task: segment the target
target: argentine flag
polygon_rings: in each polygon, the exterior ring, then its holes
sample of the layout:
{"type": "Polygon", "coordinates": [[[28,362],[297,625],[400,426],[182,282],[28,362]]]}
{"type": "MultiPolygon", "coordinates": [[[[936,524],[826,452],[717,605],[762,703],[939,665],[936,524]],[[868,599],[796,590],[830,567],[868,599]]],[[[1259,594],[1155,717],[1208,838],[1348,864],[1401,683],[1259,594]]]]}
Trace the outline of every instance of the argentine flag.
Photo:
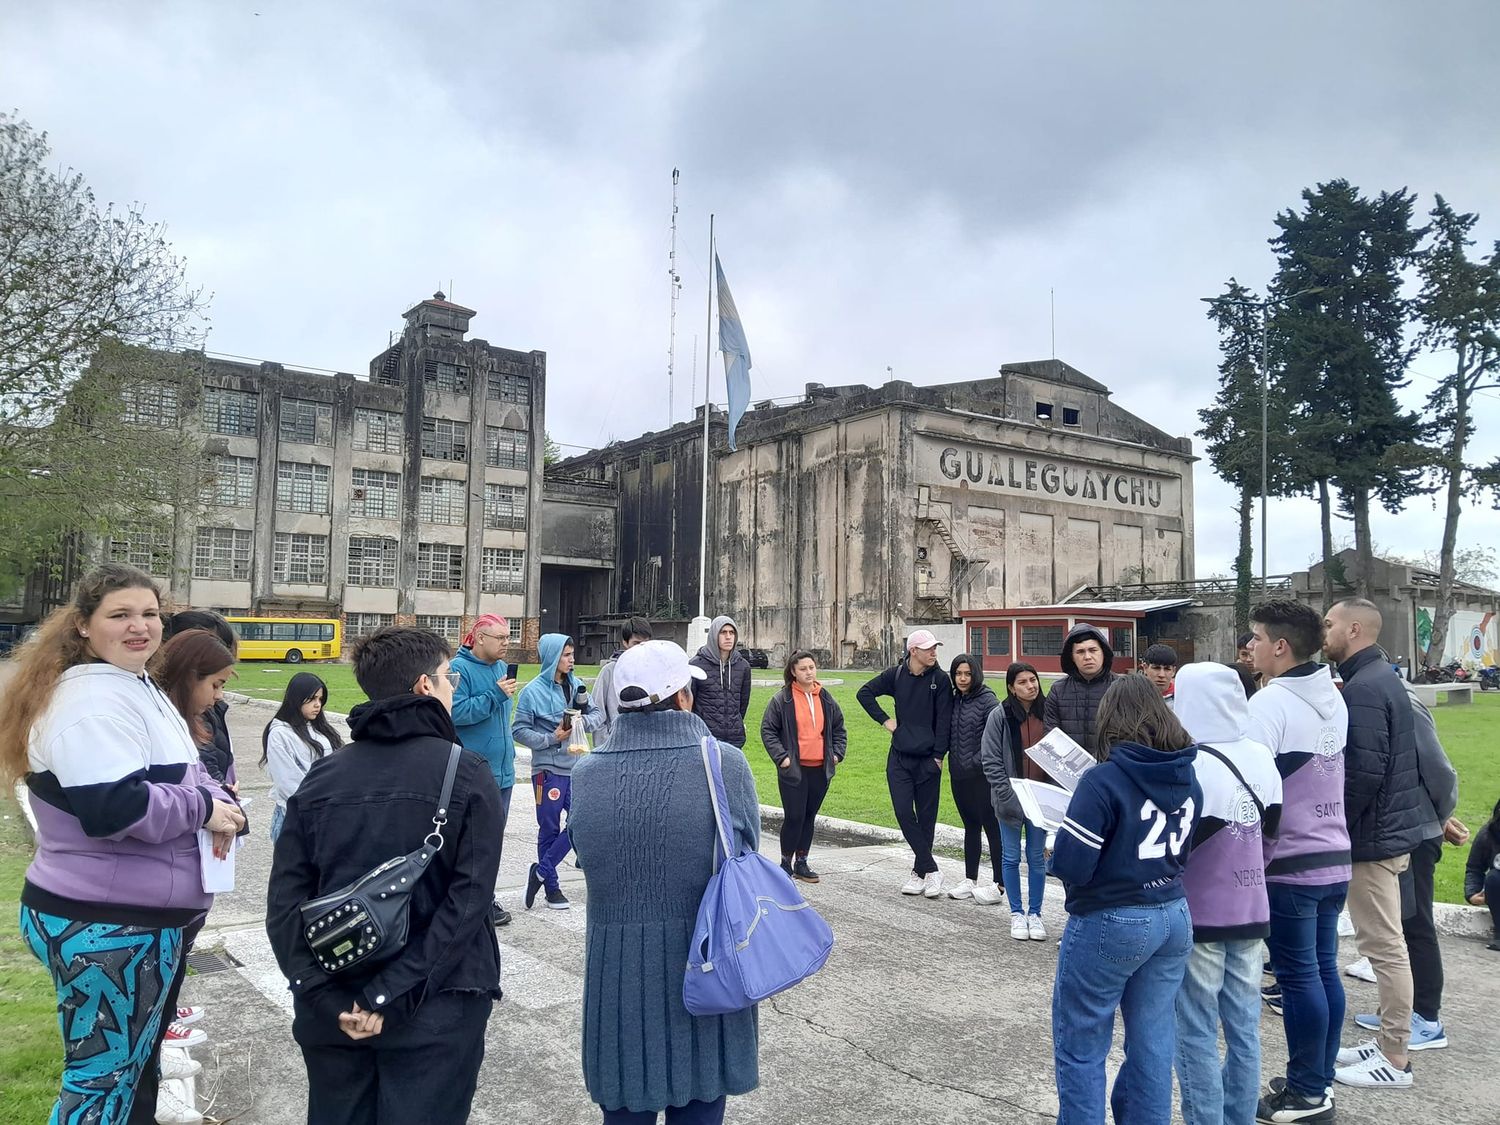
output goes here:
{"type": "Polygon", "coordinates": [[[719,344],[725,367],[728,404],[728,444],[731,451],[736,450],[735,437],[737,427],[749,404],[751,358],[740,317],[729,289],[717,253],[714,254],[719,308],[719,344]]]}

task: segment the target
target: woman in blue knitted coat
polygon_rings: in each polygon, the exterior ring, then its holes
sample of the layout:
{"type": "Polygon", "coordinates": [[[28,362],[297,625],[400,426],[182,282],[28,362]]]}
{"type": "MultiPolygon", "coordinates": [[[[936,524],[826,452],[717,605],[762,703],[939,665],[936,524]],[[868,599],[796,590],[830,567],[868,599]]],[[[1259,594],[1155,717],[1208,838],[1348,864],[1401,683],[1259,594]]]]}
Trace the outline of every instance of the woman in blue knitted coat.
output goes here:
{"type": "MultiPolygon", "coordinates": [[[[620,712],[609,740],[573,768],[570,833],[588,888],[583,1028],[583,1073],[589,1096],[602,1108],[604,1123],[648,1121],[668,1109],[668,1121],[684,1125],[722,1122],[726,1095],[748,1093],[758,1085],[758,1015],[755,1007],[722,1016],[692,1017],[683,1006],[683,976],[699,904],[712,872],[716,828],[700,748],[709,728],[692,711],[692,686],[703,676],[677,644],[651,640],[625,651],[616,663],[614,685],[620,712]]],[[[737,843],[759,847],[759,803],[749,765],[740,749],[723,746],[723,772],[737,843]]]]}

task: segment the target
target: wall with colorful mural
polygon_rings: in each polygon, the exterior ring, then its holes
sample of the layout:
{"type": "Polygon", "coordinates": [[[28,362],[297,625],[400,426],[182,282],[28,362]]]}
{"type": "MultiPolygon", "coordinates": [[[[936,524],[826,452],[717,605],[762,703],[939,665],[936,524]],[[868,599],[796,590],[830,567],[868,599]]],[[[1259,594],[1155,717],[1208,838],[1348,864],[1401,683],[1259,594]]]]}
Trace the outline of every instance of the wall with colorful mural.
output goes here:
{"type": "MultiPolygon", "coordinates": [[[[1441,663],[1446,664],[1457,659],[1465,664],[1476,663],[1483,666],[1500,666],[1500,616],[1492,612],[1460,611],[1454,613],[1450,621],[1441,663]]],[[[1424,652],[1431,638],[1434,607],[1418,606],[1416,612],[1416,629],[1418,650],[1424,652]]]]}

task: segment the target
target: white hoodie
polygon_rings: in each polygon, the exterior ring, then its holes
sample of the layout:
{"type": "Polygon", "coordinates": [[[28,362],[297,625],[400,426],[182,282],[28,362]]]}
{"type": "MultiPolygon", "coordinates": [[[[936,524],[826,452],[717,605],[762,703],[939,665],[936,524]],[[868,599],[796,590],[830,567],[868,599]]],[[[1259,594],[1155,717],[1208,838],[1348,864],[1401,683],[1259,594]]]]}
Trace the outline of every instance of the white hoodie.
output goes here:
{"type": "Polygon", "coordinates": [[[1350,876],[1350,846],[1344,808],[1344,750],[1348,729],[1348,711],[1327,667],[1308,662],[1277,677],[1249,700],[1252,737],[1272,748],[1283,783],[1283,809],[1277,839],[1267,855],[1266,875],[1269,882],[1320,886],[1348,880],[1350,876]]]}
{"type": "Polygon", "coordinates": [[[1203,801],[1183,879],[1192,915],[1195,941],[1203,942],[1262,938],[1269,932],[1269,905],[1265,888],[1263,838],[1275,836],[1282,800],[1282,780],[1269,747],[1250,738],[1250,711],[1239,675],[1226,665],[1197,662],[1183,666],[1176,677],[1176,716],[1199,747],[1193,766],[1203,792],[1203,801]],[[1254,794],[1253,798],[1230,769],[1212,750],[1231,761],[1254,794]],[[1265,808],[1264,819],[1255,799],[1265,808]]]}

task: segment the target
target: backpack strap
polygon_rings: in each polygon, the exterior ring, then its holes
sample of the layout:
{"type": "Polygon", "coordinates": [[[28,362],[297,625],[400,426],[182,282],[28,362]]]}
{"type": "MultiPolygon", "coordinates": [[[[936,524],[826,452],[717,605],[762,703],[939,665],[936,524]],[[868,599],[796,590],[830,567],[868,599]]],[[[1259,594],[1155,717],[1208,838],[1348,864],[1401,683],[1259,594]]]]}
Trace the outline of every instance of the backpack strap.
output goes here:
{"type": "Polygon", "coordinates": [[[1199,749],[1207,752],[1226,766],[1241,787],[1247,791],[1255,804],[1260,821],[1264,825],[1266,807],[1254,790],[1245,779],[1241,772],[1227,756],[1217,749],[1207,744],[1199,743],[1199,749]]]}
{"type": "Polygon", "coordinates": [[[717,874],[721,851],[725,860],[734,855],[732,836],[732,822],[722,774],[721,761],[721,749],[712,735],[705,735],[701,741],[701,750],[716,826],[716,844],[712,870],[717,874]]]}

